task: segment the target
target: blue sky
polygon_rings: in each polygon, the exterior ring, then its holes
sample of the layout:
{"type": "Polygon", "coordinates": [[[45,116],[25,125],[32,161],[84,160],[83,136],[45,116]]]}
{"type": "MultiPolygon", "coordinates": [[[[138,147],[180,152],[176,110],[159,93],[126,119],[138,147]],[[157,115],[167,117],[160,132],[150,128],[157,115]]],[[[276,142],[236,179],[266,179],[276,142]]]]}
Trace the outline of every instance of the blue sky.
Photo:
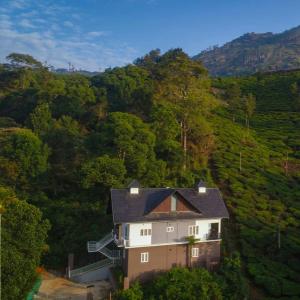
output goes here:
{"type": "Polygon", "coordinates": [[[120,66],[131,62],[136,58],[143,55],[152,49],[159,48],[163,51],[176,47],[181,47],[190,55],[194,55],[212,45],[221,45],[247,32],[279,32],[300,25],[300,0],[294,0],[165,0],[7,0],[0,0],[0,61],[4,61],[7,55],[12,52],[17,52],[30,54],[42,61],[46,61],[56,67],[67,67],[70,61],[77,69],[96,70],[102,70],[108,67],[120,66]]]}

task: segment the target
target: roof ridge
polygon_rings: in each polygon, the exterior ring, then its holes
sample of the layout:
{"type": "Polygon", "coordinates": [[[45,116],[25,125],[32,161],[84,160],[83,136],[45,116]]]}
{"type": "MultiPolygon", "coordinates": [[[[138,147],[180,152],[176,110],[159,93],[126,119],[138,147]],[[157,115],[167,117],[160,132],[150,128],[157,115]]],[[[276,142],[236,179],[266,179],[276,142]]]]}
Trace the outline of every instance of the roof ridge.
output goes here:
{"type": "MultiPolygon", "coordinates": [[[[152,189],[153,190],[157,189],[174,190],[181,190],[188,189],[197,191],[196,190],[196,189],[192,187],[184,188],[168,187],[157,187],[153,188],[149,187],[139,187],[140,190],[152,189]]],[[[128,188],[111,188],[111,190],[128,190],[128,188]]],[[[215,187],[208,187],[205,189],[214,189],[219,190],[219,188],[215,187]]]]}

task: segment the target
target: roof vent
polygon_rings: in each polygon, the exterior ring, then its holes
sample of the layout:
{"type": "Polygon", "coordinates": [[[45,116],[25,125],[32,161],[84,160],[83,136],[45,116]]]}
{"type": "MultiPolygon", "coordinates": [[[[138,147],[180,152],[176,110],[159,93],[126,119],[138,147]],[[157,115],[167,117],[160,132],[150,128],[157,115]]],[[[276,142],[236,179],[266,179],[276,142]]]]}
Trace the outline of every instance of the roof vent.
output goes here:
{"type": "Polygon", "coordinates": [[[201,194],[206,193],[206,187],[205,183],[201,180],[200,180],[197,185],[198,194],[199,193],[201,194]]]}
{"type": "Polygon", "coordinates": [[[140,186],[139,182],[137,180],[133,180],[128,187],[130,192],[130,194],[139,194],[139,190],[140,186]]]}

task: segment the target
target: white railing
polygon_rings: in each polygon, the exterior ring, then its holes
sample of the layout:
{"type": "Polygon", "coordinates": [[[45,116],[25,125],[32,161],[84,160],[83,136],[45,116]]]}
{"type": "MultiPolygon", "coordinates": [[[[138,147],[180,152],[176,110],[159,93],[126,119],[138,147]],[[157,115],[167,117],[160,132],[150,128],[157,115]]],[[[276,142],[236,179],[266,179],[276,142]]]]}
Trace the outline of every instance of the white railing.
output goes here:
{"type": "Polygon", "coordinates": [[[104,247],[110,243],[114,239],[113,236],[112,232],[102,238],[101,240],[97,241],[88,241],[87,244],[87,248],[88,252],[96,252],[100,251],[100,249],[104,247]]]}
{"type": "Polygon", "coordinates": [[[124,238],[120,239],[115,238],[115,242],[117,246],[122,247],[122,246],[129,247],[130,245],[130,241],[128,240],[122,239],[124,238]]]}
{"type": "Polygon", "coordinates": [[[70,278],[74,277],[75,276],[80,275],[84,273],[96,270],[110,265],[113,265],[114,263],[111,259],[107,258],[107,259],[102,260],[85,266],[83,267],[71,270],[70,270],[69,274],[70,278]]]}

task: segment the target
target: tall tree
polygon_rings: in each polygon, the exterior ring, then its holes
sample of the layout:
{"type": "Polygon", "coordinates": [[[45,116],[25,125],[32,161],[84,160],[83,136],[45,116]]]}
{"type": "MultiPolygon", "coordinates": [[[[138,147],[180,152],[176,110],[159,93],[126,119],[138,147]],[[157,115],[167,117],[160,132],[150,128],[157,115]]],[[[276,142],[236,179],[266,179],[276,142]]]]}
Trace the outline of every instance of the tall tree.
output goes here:
{"type": "Polygon", "coordinates": [[[149,113],[152,103],[153,83],[147,70],[133,65],[129,65],[125,67],[119,68],[109,69],[103,73],[93,78],[93,86],[104,89],[106,94],[110,111],[117,111],[130,112],[145,116],[149,113]]]}
{"type": "Polygon", "coordinates": [[[52,116],[49,105],[48,103],[39,103],[29,117],[28,124],[37,135],[41,137],[45,136],[53,125],[54,119],[53,121],[52,116]]]}
{"type": "Polygon", "coordinates": [[[181,49],[175,49],[169,51],[162,56],[159,61],[155,76],[156,80],[156,87],[155,100],[159,103],[167,102],[172,104],[181,128],[181,139],[180,139],[184,154],[184,162],[183,169],[186,169],[188,144],[189,136],[200,115],[205,116],[217,105],[217,101],[210,92],[210,79],[208,78],[206,69],[203,67],[201,63],[191,60],[181,49]]]}
{"type": "Polygon", "coordinates": [[[47,146],[43,144],[41,140],[29,129],[13,128],[7,128],[3,129],[0,129],[0,168],[1,170],[0,181],[6,184],[18,187],[28,187],[30,183],[33,184],[38,177],[46,171],[48,167],[48,160],[49,150],[47,146]]]}
{"type": "Polygon", "coordinates": [[[0,203],[2,210],[2,233],[1,231],[2,238],[1,259],[2,263],[1,267],[2,271],[1,277],[2,283],[1,287],[2,289],[1,294],[3,300],[25,299],[26,295],[32,287],[37,275],[36,270],[40,263],[41,256],[47,248],[46,243],[47,232],[49,229],[49,221],[43,220],[41,211],[36,207],[18,199],[12,191],[4,187],[0,186],[0,203]]]}

